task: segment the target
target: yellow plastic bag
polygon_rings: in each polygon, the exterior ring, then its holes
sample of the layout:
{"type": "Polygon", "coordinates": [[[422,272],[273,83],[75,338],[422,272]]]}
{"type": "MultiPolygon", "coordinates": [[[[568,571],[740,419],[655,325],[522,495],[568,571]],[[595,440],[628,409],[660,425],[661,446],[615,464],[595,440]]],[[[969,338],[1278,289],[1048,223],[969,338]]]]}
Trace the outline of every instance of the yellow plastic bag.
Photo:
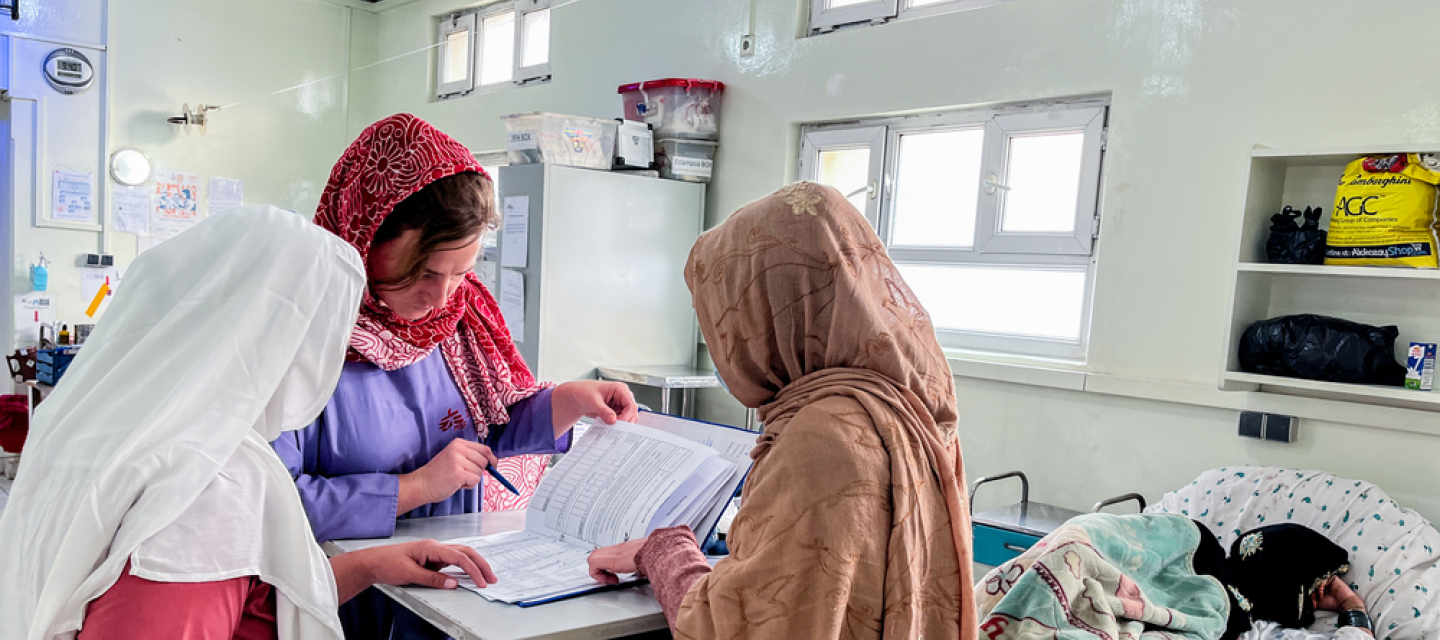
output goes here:
{"type": "Polygon", "coordinates": [[[1436,227],[1437,185],[1440,181],[1440,160],[1431,155],[1397,155],[1360,158],[1347,165],[1339,186],[1327,236],[1325,265],[1366,266],[1399,266],[1421,268],[1438,268],[1436,227]]]}

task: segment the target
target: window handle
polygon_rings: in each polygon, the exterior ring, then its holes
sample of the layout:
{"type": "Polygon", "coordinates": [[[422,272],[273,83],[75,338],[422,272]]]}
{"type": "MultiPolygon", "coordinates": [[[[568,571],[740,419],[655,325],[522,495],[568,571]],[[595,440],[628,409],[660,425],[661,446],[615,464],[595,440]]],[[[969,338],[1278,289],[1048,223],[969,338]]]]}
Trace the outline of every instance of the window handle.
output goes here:
{"type": "Polygon", "coordinates": [[[1011,187],[1000,183],[997,175],[992,174],[984,180],[982,184],[987,188],[986,194],[995,194],[997,189],[1007,191],[1011,190],[1011,187]]]}
{"type": "Polygon", "coordinates": [[[871,179],[869,184],[854,190],[849,193],[845,193],[845,199],[850,199],[859,193],[864,193],[872,200],[876,199],[876,182],[871,179]]]}
{"type": "Polygon", "coordinates": [[[847,199],[863,192],[867,194],[869,199],[875,199],[878,190],[876,182],[872,180],[865,186],[859,189],[857,189],[845,195],[846,200],[847,199]]]}

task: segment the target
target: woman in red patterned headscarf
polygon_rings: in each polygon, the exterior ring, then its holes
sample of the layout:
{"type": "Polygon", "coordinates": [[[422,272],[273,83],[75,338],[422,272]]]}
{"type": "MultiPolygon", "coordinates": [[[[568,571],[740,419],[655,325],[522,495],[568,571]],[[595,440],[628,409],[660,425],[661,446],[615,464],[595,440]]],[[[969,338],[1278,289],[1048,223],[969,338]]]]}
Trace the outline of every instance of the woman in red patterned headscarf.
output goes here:
{"type": "MultiPolygon", "coordinates": [[[[512,498],[501,508],[523,508],[543,469],[543,454],[568,451],[570,427],[582,417],[633,420],[637,408],[627,388],[618,382],[576,381],[554,386],[537,382],[514,346],[493,296],[472,272],[483,234],[495,226],[494,184],[466,147],[413,115],[399,114],[379,121],[362,132],[334,166],[314,221],[354,246],[366,262],[369,284],[350,343],[350,355],[335,394],[316,423],[272,443],[293,474],[318,539],[388,537],[398,518],[477,512],[497,497],[512,498]],[[491,463],[523,490],[513,497],[489,479],[483,470],[491,463]]],[[[361,596],[342,615],[349,639],[385,634],[404,611],[387,611],[388,598],[361,596]]]]}

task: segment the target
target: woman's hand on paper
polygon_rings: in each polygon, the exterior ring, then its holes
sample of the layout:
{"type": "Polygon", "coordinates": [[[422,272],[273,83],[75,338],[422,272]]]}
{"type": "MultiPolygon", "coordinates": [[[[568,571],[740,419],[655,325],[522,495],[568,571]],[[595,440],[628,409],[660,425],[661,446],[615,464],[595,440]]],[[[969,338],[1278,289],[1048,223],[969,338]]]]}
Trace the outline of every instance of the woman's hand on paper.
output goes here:
{"type": "Polygon", "coordinates": [[[456,439],[421,468],[408,474],[402,474],[399,479],[399,498],[397,502],[397,516],[420,506],[445,500],[461,489],[471,489],[479,485],[486,466],[498,463],[498,459],[488,446],[463,439],[456,439]]]}
{"type": "Polygon", "coordinates": [[[612,585],[620,583],[617,574],[637,573],[636,556],[649,538],[647,537],[597,549],[590,554],[587,561],[590,576],[597,581],[607,585],[612,585]]]}
{"type": "Polygon", "coordinates": [[[597,418],[607,424],[612,424],[617,421],[634,421],[638,414],[638,407],[628,387],[622,383],[610,381],[582,380],[564,383],[555,388],[551,396],[552,419],[556,437],[560,437],[581,419],[586,417],[597,418]]]}
{"type": "Polygon", "coordinates": [[[459,585],[455,577],[438,572],[444,567],[459,566],[481,588],[499,582],[488,563],[478,552],[467,546],[442,544],[433,540],[425,540],[377,547],[340,554],[331,559],[341,603],[373,584],[416,585],[442,589],[454,589],[459,585]]]}

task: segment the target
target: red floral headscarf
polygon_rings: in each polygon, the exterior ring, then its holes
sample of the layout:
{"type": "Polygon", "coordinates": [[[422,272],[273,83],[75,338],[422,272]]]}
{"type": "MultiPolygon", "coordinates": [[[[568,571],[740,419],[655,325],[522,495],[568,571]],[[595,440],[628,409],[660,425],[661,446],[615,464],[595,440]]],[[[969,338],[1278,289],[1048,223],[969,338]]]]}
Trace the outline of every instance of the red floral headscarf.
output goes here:
{"type": "MultiPolygon", "coordinates": [[[[416,321],[405,320],[383,304],[367,289],[350,343],[352,357],[371,362],[389,372],[422,360],[439,345],[482,440],[488,432],[488,425],[509,423],[508,407],[546,387],[537,383],[512,341],[494,298],[474,274],[469,273],[445,306],[416,321]]],[[[333,169],[316,213],[315,222],[353,245],[365,260],[376,231],[398,203],[437,179],[468,171],[488,176],[464,145],[411,114],[396,114],[372,124],[349,146],[333,169]]]]}

